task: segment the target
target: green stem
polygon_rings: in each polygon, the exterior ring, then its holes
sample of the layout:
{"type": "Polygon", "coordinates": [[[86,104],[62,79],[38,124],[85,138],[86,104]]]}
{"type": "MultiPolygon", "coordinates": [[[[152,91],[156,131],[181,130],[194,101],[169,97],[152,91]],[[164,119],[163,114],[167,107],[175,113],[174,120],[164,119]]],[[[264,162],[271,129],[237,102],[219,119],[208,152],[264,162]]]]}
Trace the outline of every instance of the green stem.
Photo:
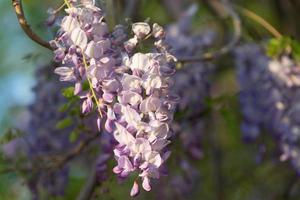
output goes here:
{"type": "Polygon", "coordinates": [[[68,0],[64,0],[64,1],[68,8],[71,8],[72,7],[68,0]]]}
{"type": "Polygon", "coordinates": [[[86,60],[86,59],[83,52],[82,52],[84,67],[85,67],[86,75],[89,85],[89,87],[92,93],[92,97],[93,97],[96,103],[97,107],[97,109],[102,119],[102,114],[100,110],[100,104],[97,97],[93,87],[92,84],[91,80],[90,79],[87,74],[88,66],[86,60]]]}

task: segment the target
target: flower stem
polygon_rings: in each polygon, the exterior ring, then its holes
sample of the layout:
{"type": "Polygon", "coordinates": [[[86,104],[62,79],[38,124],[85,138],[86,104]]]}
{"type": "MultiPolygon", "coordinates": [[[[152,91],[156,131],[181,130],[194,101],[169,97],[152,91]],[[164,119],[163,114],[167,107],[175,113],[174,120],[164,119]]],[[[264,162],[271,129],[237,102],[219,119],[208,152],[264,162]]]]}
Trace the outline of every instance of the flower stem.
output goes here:
{"type": "Polygon", "coordinates": [[[268,22],[263,18],[252,11],[242,7],[236,5],[239,11],[247,17],[253,20],[262,26],[268,31],[275,37],[277,38],[281,38],[282,36],[282,34],[278,31],[268,22]]]}
{"type": "Polygon", "coordinates": [[[177,62],[182,63],[195,62],[212,60],[228,53],[237,45],[241,37],[242,32],[241,31],[241,21],[239,16],[235,11],[235,9],[233,9],[233,5],[229,2],[225,0],[221,0],[223,1],[216,1],[216,4],[214,5],[214,9],[217,9],[217,6],[220,6],[221,10],[222,8],[232,20],[233,28],[233,35],[231,39],[228,43],[218,50],[214,52],[209,52],[205,53],[202,55],[198,56],[186,57],[178,58],[177,62]]]}
{"type": "Polygon", "coordinates": [[[72,6],[69,2],[68,0],[64,0],[64,1],[68,8],[71,8],[72,6]]]}
{"type": "Polygon", "coordinates": [[[99,113],[101,118],[103,117],[102,113],[100,109],[100,104],[97,97],[93,87],[92,84],[91,80],[90,79],[87,74],[88,66],[86,60],[86,59],[83,52],[82,52],[84,67],[85,67],[86,75],[89,85],[89,87],[92,93],[92,97],[93,97],[96,103],[97,107],[99,113]]]}
{"type": "Polygon", "coordinates": [[[66,5],[66,1],[64,1],[64,3],[59,7],[55,10],[55,13],[57,13],[63,9],[67,4],[66,5]]]}
{"type": "Polygon", "coordinates": [[[23,30],[31,40],[32,40],[38,44],[50,50],[53,50],[49,43],[49,42],[44,40],[35,33],[31,28],[25,16],[22,4],[22,0],[12,0],[12,4],[14,8],[16,14],[20,25],[23,30]]]}

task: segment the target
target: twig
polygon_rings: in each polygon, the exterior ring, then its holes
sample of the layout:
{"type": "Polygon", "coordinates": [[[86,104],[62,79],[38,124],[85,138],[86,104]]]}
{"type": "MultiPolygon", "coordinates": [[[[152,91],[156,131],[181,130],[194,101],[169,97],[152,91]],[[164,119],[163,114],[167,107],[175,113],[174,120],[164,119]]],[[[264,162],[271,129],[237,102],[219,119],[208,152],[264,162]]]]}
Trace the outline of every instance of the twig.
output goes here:
{"type": "Polygon", "coordinates": [[[32,30],[25,17],[24,12],[22,5],[22,0],[12,0],[12,4],[14,8],[16,14],[20,25],[23,30],[27,35],[27,36],[35,42],[42,46],[51,50],[52,50],[51,46],[50,46],[49,42],[45,41],[32,31],[32,30]]]}
{"type": "Polygon", "coordinates": [[[271,24],[261,17],[255,13],[247,9],[236,5],[236,9],[237,7],[239,11],[246,16],[255,21],[262,26],[271,33],[274,37],[279,38],[283,37],[282,36],[282,34],[274,28],[271,24]]]}
{"type": "MultiPolygon", "coordinates": [[[[103,116],[100,107],[101,109],[101,103],[100,105],[99,99],[98,99],[94,89],[93,86],[92,82],[89,76],[87,76],[87,80],[89,84],[90,89],[92,93],[92,96],[95,102],[96,102],[97,108],[98,111],[101,118],[103,118],[103,116]]],[[[86,60],[84,52],[82,50],[82,54],[84,66],[86,71],[88,71],[88,67],[89,67],[86,60]]]]}
{"type": "Polygon", "coordinates": [[[30,171],[33,169],[30,167],[23,167],[22,170],[20,170],[14,167],[10,167],[8,168],[2,169],[0,170],[0,174],[5,174],[13,172],[20,171],[25,172],[30,171]]]}
{"type": "Polygon", "coordinates": [[[69,1],[70,0],[64,0],[64,3],[68,6],[66,7],[71,8],[72,6],[69,1]]]}
{"type": "Polygon", "coordinates": [[[96,164],[94,164],[93,169],[92,167],[91,172],[86,182],[85,186],[81,191],[79,195],[76,199],[77,200],[89,200],[91,199],[98,184],[96,172],[96,164]]]}
{"type": "Polygon", "coordinates": [[[233,9],[230,3],[227,2],[229,1],[223,0],[219,2],[217,2],[222,4],[222,7],[228,14],[232,19],[233,24],[234,32],[233,36],[229,43],[217,51],[211,53],[209,52],[204,54],[199,57],[199,56],[192,57],[178,58],[178,62],[182,63],[191,62],[207,61],[210,60],[215,59],[215,58],[220,56],[226,54],[232,50],[236,45],[238,43],[241,36],[241,21],[238,15],[233,9]]]}
{"type": "Polygon", "coordinates": [[[78,145],[70,152],[63,157],[62,158],[59,162],[52,167],[56,168],[60,168],[61,167],[67,162],[71,160],[77,156],[77,155],[81,154],[86,147],[99,136],[98,134],[94,134],[94,135],[87,139],[83,141],[78,145]]]}
{"type": "Polygon", "coordinates": [[[0,170],[0,174],[2,174],[19,171],[24,172],[28,172],[36,170],[50,170],[57,169],[63,167],[63,165],[75,158],[75,157],[83,152],[87,146],[99,136],[98,134],[94,134],[94,135],[85,140],[81,142],[75,147],[70,152],[63,156],[50,156],[46,157],[41,160],[37,159],[32,162],[38,164],[42,161],[46,161],[51,162],[46,166],[41,165],[33,166],[32,165],[19,168],[15,166],[8,168],[7,168],[0,170]]]}

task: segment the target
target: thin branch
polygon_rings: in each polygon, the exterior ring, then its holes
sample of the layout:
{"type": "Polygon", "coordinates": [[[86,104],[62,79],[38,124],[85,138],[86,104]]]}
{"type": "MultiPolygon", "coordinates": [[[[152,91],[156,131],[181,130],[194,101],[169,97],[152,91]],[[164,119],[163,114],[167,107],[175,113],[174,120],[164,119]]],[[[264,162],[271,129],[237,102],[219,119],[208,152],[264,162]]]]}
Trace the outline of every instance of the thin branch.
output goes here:
{"type": "Polygon", "coordinates": [[[178,62],[182,63],[191,62],[207,61],[210,60],[215,59],[215,58],[223,55],[226,54],[232,50],[236,45],[238,43],[241,36],[241,21],[238,15],[233,9],[231,5],[228,1],[224,0],[221,1],[217,3],[223,5],[221,6],[228,14],[232,19],[234,32],[233,36],[229,43],[217,51],[211,53],[209,52],[204,54],[200,56],[180,58],[179,57],[178,62]]]}
{"type": "Polygon", "coordinates": [[[78,155],[82,153],[90,143],[96,139],[99,135],[98,134],[94,134],[94,135],[81,142],[69,152],[66,154],[62,156],[49,156],[44,158],[42,157],[41,159],[37,158],[33,161],[33,165],[34,163],[38,164],[43,163],[44,165],[43,161],[50,162],[49,164],[45,166],[41,165],[37,165],[33,166],[32,165],[24,166],[19,168],[15,166],[3,169],[0,170],[0,174],[2,174],[19,171],[24,172],[28,172],[36,170],[49,170],[58,169],[62,167],[68,162],[72,160],[78,155]]]}
{"type": "Polygon", "coordinates": [[[95,191],[95,189],[98,185],[97,177],[96,172],[96,164],[94,164],[93,168],[92,168],[88,178],[85,184],[85,186],[81,191],[79,195],[76,199],[77,200],[90,200],[92,197],[95,191]]]}
{"type": "Polygon", "coordinates": [[[24,12],[22,5],[22,0],[12,0],[12,4],[14,8],[16,14],[20,25],[23,30],[27,35],[27,36],[35,42],[42,46],[51,50],[52,50],[51,46],[50,46],[49,42],[46,41],[41,38],[36,34],[33,31],[27,21],[25,17],[24,12]]]}
{"type": "Polygon", "coordinates": [[[71,8],[72,6],[69,1],[70,0],[64,0],[64,3],[68,6],[66,7],[71,8]]]}
{"type": "Polygon", "coordinates": [[[83,152],[87,146],[99,136],[98,134],[94,134],[94,135],[85,140],[81,142],[70,152],[63,157],[62,158],[59,162],[52,167],[56,168],[60,168],[61,167],[67,162],[75,158],[75,157],[83,152]]]}
{"type": "Polygon", "coordinates": [[[279,38],[283,37],[282,36],[282,34],[274,28],[271,24],[261,17],[255,13],[245,8],[238,6],[236,6],[240,12],[249,18],[255,21],[262,26],[271,33],[274,37],[279,38]]]}

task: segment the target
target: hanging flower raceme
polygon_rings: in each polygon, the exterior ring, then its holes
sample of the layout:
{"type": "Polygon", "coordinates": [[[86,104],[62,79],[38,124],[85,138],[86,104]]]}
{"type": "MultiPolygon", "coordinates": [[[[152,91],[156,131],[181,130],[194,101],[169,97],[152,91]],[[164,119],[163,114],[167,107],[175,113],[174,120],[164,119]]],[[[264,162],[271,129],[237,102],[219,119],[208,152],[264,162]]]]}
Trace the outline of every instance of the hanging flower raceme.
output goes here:
{"type": "MultiPolygon", "coordinates": [[[[89,1],[78,5],[74,4],[65,11],[69,14],[63,18],[57,38],[51,43],[55,49],[55,60],[62,63],[61,67],[55,69],[55,73],[60,74],[60,81],[70,81],[75,83],[75,94],[82,98],[82,113],[92,112],[95,106],[99,115],[97,121],[98,125],[104,124],[104,129],[113,135],[118,144],[114,147],[114,153],[118,164],[113,170],[119,177],[124,178],[133,172],[137,171],[142,180],[142,185],[145,190],[151,191],[151,178],[160,178],[160,168],[170,154],[165,148],[169,144],[170,130],[169,125],[173,118],[174,107],[178,97],[170,93],[170,87],[172,83],[171,77],[175,72],[175,58],[168,53],[164,40],[165,36],[164,29],[155,23],[152,28],[146,23],[140,22],[132,25],[133,38],[125,41],[127,37],[123,27],[118,25],[111,34],[104,20],[102,11],[89,1]],[[136,47],[150,36],[154,37],[156,50],[154,53],[143,53],[135,52],[136,47]],[[82,89],[85,82],[90,86],[87,91],[82,89]]],[[[131,192],[132,196],[136,196],[139,190],[138,182],[135,181],[131,192]]]]}
{"type": "MultiPolygon", "coordinates": [[[[57,112],[58,108],[66,102],[62,95],[58,92],[63,88],[63,84],[56,81],[51,77],[51,70],[50,72],[51,65],[46,65],[36,70],[37,83],[33,90],[36,96],[35,102],[28,109],[30,115],[30,119],[26,129],[29,134],[25,135],[23,139],[27,143],[21,153],[26,152],[26,157],[28,157],[29,161],[34,166],[36,162],[35,158],[39,156],[44,158],[55,153],[69,151],[73,146],[69,140],[70,129],[59,129],[55,126],[59,121],[65,118],[65,113],[57,112]],[[47,112],[45,112],[45,107],[47,107],[47,112]]],[[[26,180],[27,184],[33,195],[32,199],[41,199],[42,193],[54,197],[63,195],[68,182],[69,174],[69,167],[64,164],[61,168],[53,170],[48,170],[34,169],[26,180]]],[[[15,155],[17,158],[18,154],[15,155]]]]}
{"type": "Polygon", "coordinates": [[[299,84],[300,76],[299,72],[300,68],[294,60],[283,54],[279,59],[272,59],[266,56],[264,51],[257,45],[246,45],[239,48],[236,54],[237,73],[239,82],[241,87],[240,100],[243,117],[244,121],[241,127],[246,140],[255,141],[262,132],[262,129],[272,133],[277,143],[277,147],[281,152],[280,161],[290,160],[295,169],[300,173],[300,159],[299,138],[300,132],[298,112],[299,112],[299,84]]]}
{"type": "MultiPolygon", "coordinates": [[[[159,178],[160,174],[160,168],[170,154],[165,148],[169,144],[170,130],[169,124],[173,119],[173,115],[175,103],[179,98],[174,95],[170,94],[170,87],[172,84],[170,77],[175,72],[174,57],[167,53],[165,46],[158,46],[155,53],[131,53],[135,48],[126,48],[134,38],[138,41],[135,46],[146,37],[150,35],[151,29],[147,23],[137,23],[132,25],[132,30],[134,34],[133,38],[124,43],[127,53],[123,51],[123,63],[126,70],[120,76],[121,89],[118,93],[117,100],[113,107],[109,108],[109,120],[113,121],[116,128],[114,132],[115,139],[119,142],[114,151],[118,164],[113,171],[121,177],[126,177],[130,172],[139,171],[139,175],[142,179],[142,185],[145,190],[151,191],[151,178],[159,178]]],[[[152,33],[157,42],[163,44],[164,38],[164,32],[162,28],[156,24],[153,24],[152,33]]],[[[136,195],[138,190],[138,185],[135,181],[131,194],[136,195]]]]}

